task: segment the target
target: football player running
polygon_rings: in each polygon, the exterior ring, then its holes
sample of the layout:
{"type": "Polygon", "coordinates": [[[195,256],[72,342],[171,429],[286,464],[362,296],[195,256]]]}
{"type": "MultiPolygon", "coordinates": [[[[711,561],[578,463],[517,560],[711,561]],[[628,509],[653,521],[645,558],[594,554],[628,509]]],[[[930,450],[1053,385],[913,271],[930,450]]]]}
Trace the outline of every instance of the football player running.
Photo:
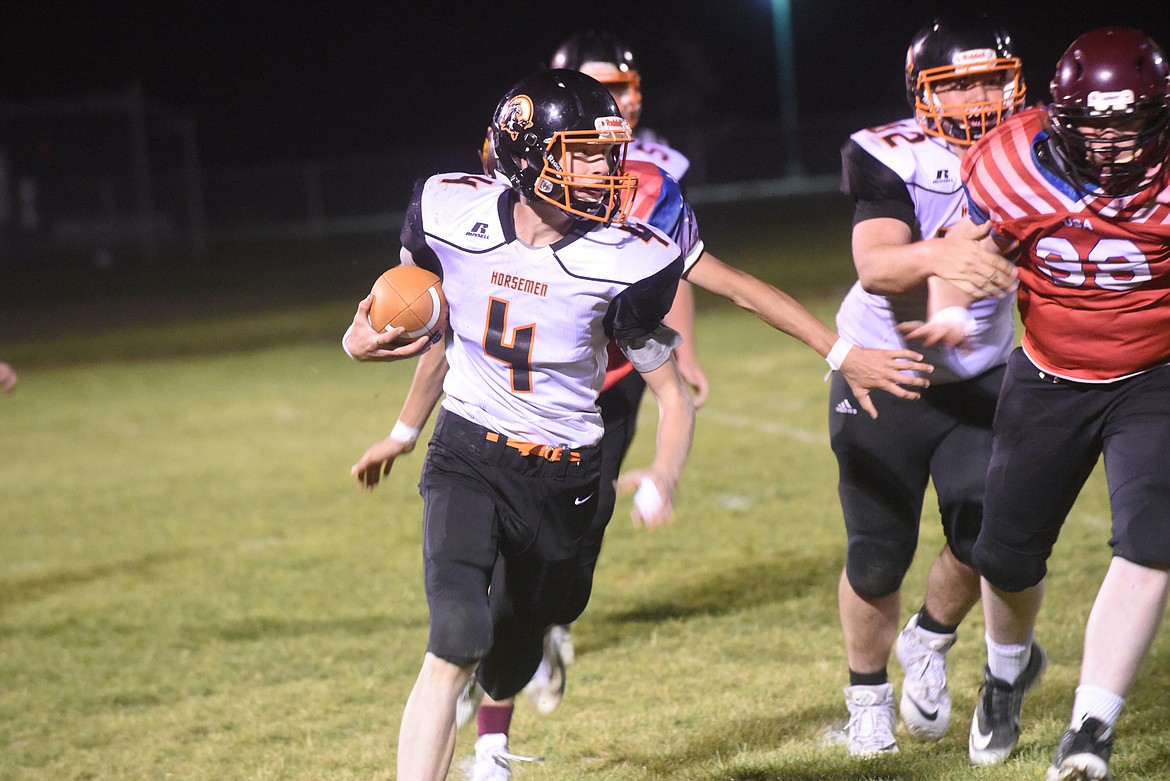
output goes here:
{"type": "Polygon", "coordinates": [[[979,577],[972,565],[972,547],[979,530],[996,399],[1013,338],[1013,266],[980,240],[988,233],[964,218],[964,196],[959,179],[960,159],[973,143],[1024,105],[1021,64],[1006,33],[983,21],[938,18],[914,35],[906,56],[906,92],[914,117],[854,133],[842,148],[842,189],[855,202],[852,248],[858,279],[842,301],[836,319],[838,334],[851,343],[894,349],[916,346],[935,369],[921,399],[912,403],[891,394],[876,393],[863,400],[840,375],[832,379],[828,407],[831,444],[839,465],[839,492],[847,540],[846,562],[839,580],[838,600],[848,668],[846,745],[853,756],[868,756],[897,751],[895,697],[886,666],[894,647],[904,672],[899,709],[909,735],[920,740],[941,740],[949,725],[951,701],[947,685],[946,654],[955,642],[958,626],[979,599],[979,577]],[[933,480],[946,543],[930,567],[923,601],[899,633],[902,583],[916,553],[925,491],[933,480]],[[955,320],[965,323],[960,341],[906,336],[926,321],[934,326],[955,320]],[[878,418],[856,414],[866,400],[877,408],[878,418]],[[969,311],[960,304],[977,299],[969,311]],[[948,297],[960,303],[940,306],[948,297]]]}
{"type": "Polygon", "coordinates": [[[1170,196],[1170,67],[1160,46],[1140,30],[1114,27],[1088,31],[1072,43],[1057,64],[1047,108],[1013,116],[965,157],[962,168],[974,221],[990,225],[994,237],[1012,252],[1018,271],[1022,345],[1011,353],[995,424],[983,526],[973,552],[982,577],[989,667],[970,733],[970,756],[976,765],[1003,762],[1018,744],[1023,697],[1043,656],[1032,635],[1044,592],[1046,564],[1070,508],[1102,454],[1110,493],[1112,559],[1087,620],[1081,669],[1068,730],[1058,744],[1047,781],[1107,780],[1114,727],[1163,616],[1170,580],[1170,524],[1168,518],[1170,439],[1170,196]]]}
{"type": "MultiPolygon", "coordinates": [[[[602,424],[596,401],[604,374],[607,341],[616,341],[646,381],[660,409],[656,451],[651,467],[627,475],[631,481],[651,480],[664,501],[640,522],[653,527],[669,520],[673,491],[690,446],[695,415],[690,395],[676,369],[672,349],[679,336],[661,322],[671,305],[683,263],[677,244],[645,223],[621,223],[622,193],[635,184],[620,168],[630,132],[607,89],[578,71],[549,70],[522,79],[501,99],[493,118],[496,155],[508,183],[480,174],[435,174],[417,185],[402,229],[402,259],[440,275],[451,311],[444,349],[426,352],[419,368],[444,376],[442,407],[424,463],[420,487],[424,502],[424,573],[431,629],[422,669],[404,708],[398,746],[397,778],[436,781],[446,777],[455,747],[457,697],[474,672],[490,696],[508,699],[524,687],[540,661],[545,628],[577,618],[565,610],[579,574],[578,542],[588,528],[597,506],[602,424]]],[[[391,435],[370,447],[352,469],[362,487],[372,489],[413,441],[433,399],[415,399],[405,410],[422,418],[400,419],[391,435]]],[[[512,757],[505,740],[483,750],[504,771],[512,757]]],[[[367,337],[355,319],[346,347],[356,354],[367,337]]]]}
{"type": "MultiPolygon", "coordinates": [[[[626,161],[624,171],[636,175],[639,183],[631,202],[631,215],[665,231],[684,250],[684,276],[693,283],[727,299],[758,316],[761,320],[809,345],[845,376],[868,414],[877,414],[868,400],[869,389],[881,389],[909,400],[919,397],[916,390],[929,384],[921,375],[932,370],[913,350],[866,349],[848,344],[798,302],[775,287],[726,264],[713,255],[699,237],[697,221],[676,180],[662,168],[646,161],[626,161]]],[[[599,403],[605,429],[601,444],[602,474],[597,509],[581,547],[580,573],[570,612],[575,613],[588,602],[594,570],[615,502],[614,482],[634,433],[633,419],[645,383],[630,383],[639,376],[611,342],[610,359],[599,403]]],[[[514,706],[513,699],[486,696],[473,678],[459,698],[456,721],[461,725],[478,712],[476,757],[471,776],[476,781],[510,778],[510,767],[500,763],[496,749],[507,742],[514,706]]],[[[425,358],[420,364],[391,439],[397,437],[395,455],[408,452],[441,394],[442,370],[425,358]]],[[[541,667],[527,689],[539,711],[547,712],[560,703],[565,683],[564,662],[552,628],[546,635],[541,667]]],[[[359,360],[381,360],[386,358],[382,345],[389,337],[373,332],[363,314],[364,300],[346,336],[346,350],[359,360]]],[[[493,131],[489,131],[480,158],[486,172],[505,181],[495,157],[493,131]]],[[[387,471],[394,461],[391,455],[384,464],[387,471]]]]}
{"type": "MultiPolygon", "coordinates": [[[[706,401],[708,384],[694,351],[694,302],[692,284],[726,298],[755,314],[770,325],[801,340],[831,362],[855,388],[867,413],[876,414],[867,398],[870,389],[880,387],[911,400],[918,395],[902,386],[925,387],[927,381],[901,373],[923,358],[916,352],[904,349],[894,353],[872,350],[855,350],[846,361],[847,344],[803,306],[778,289],[719,261],[699,240],[697,222],[679,184],[690,161],[640,124],[643,102],[640,71],[631,47],[609,32],[588,29],[567,39],[552,56],[551,67],[575,68],[606,84],[636,134],[627,152],[626,169],[640,180],[631,213],[669,233],[684,249],[689,248],[687,266],[667,322],[685,337],[676,351],[681,373],[695,390],[696,408],[706,401]]],[[[607,488],[616,477],[633,438],[645,385],[620,352],[611,344],[609,366],[599,402],[605,426],[603,441],[602,495],[589,544],[598,556],[603,533],[613,513],[615,493],[607,488]]],[[[527,691],[540,712],[548,713],[559,704],[565,685],[564,666],[573,660],[575,653],[569,626],[554,626],[549,631],[544,659],[527,691]]],[[[912,369],[922,372],[930,370],[920,364],[912,369]]]]}
{"type": "MultiPolygon", "coordinates": [[[[635,136],[626,153],[626,165],[644,165],[641,176],[660,167],[680,181],[689,167],[689,159],[640,124],[643,107],[640,69],[631,47],[610,32],[588,29],[569,37],[551,56],[550,67],[578,70],[606,85],[635,136]]],[[[595,524],[603,531],[613,511],[616,496],[611,487],[633,439],[645,384],[615,345],[610,345],[606,380],[598,401],[604,422],[602,492],[595,524]]],[[[544,658],[526,691],[539,712],[548,714],[560,704],[565,684],[565,666],[576,658],[570,627],[558,625],[549,629],[544,658]]],[[[694,292],[686,282],[680,284],[666,322],[684,338],[675,351],[680,372],[693,390],[696,409],[705,404],[710,384],[699,362],[694,345],[694,292]]],[[[643,207],[639,216],[671,234],[669,220],[651,221],[652,204],[643,207]]],[[[653,182],[647,179],[641,183],[642,201],[651,190],[653,182]]]]}

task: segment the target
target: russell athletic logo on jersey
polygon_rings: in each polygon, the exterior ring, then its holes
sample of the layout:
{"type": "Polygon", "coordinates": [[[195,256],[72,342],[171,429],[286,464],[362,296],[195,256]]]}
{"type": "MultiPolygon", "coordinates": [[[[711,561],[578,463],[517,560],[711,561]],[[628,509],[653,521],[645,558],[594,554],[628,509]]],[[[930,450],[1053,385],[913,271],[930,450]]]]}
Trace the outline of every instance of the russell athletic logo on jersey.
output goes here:
{"type": "Polygon", "coordinates": [[[485,239],[488,238],[487,231],[488,227],[487,223],[481,222],[476,222],[470,230],[466,232],[466,236],[485,239]]]}
{"type": "Polygon", "coordinates": [[[934,184],[949,184],[953,183],[949,169],[941,169],[937,171],[934,181],[934,184]]]}

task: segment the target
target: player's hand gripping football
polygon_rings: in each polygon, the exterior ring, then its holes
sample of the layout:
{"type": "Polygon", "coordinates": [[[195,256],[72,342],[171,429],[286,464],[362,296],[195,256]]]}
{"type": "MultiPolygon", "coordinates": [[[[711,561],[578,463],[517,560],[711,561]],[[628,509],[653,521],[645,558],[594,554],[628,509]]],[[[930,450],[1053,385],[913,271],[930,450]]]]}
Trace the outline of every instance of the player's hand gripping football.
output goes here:
{"type": "Polygon", "coordinates": [[[616,488],[619,495],[635,494],[631,514],[634,525],[638,527],[655,528],[662,527],[669,523],[673,516],[672,498],[674,485],[660,477],[656,477],[648,470],[633,470],[621,475],[617,481],[616,488]]]}
{"type": "Polygon", "coordinates": [[[939,253],[937,276],[949,282],[974,299],[979,299],[991,296],[1001,298],[1013,291],[1018,286],[1015,266],[996,251],[990,237],[990,222],[977,226],[965,216],[946,232],[939,245],[946,250],[939,253]]]}
{"type": "Polygon", "coordinates": [[[413,341],[405,344],[394,344],[395,340],[401,337],[404,332],[403,328],[395,327],[381,334],[371,326],[369,319],[370,309],[373,299],[372,294],[366,296],[358,305],[353,321],[344,337],[344,347],[347,353],[358,361],[394,361],[418,356],[431,347],[431,338],[424,335],[413,341]]]}
{"type": "Polygon", "coordinates": [[[911,389],[929,387],[929,381],[926,377],[916,376],[908,372],[933,373],[933,365],[923,362],[923,355],[909,350],[886,350],[853,346],[846,355],[839,370],[848,383],[863,410],[873,418],[878,418],[878,413],[870,395],[871,390],[876,389],[885,391],[896,397],[908,400],[918,400],[921,394],[911,389]]]}
{"type": "Polygon", "coordinates": [[[351,469],[351,474],[356,476],[360,488],[367,491],[372,491],[384,476],[388,476],[397,457],[413,450],[416,443],[404,441],[393,436],[389,436],[371,446],[351,469]]]}

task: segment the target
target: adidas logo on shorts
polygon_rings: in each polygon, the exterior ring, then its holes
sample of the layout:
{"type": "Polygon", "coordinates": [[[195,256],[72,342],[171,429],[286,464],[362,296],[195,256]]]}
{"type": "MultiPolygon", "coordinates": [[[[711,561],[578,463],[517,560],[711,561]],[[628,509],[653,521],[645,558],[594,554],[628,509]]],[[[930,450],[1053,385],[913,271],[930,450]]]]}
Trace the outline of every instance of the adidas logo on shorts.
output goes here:
{"type": "Polygon", "coordinates": [[[841,401],[835,406],[835,410],[837,413],[854,415],[858,413],[857,409],[852,406],[850,402],[846,399],[841,401]]]}

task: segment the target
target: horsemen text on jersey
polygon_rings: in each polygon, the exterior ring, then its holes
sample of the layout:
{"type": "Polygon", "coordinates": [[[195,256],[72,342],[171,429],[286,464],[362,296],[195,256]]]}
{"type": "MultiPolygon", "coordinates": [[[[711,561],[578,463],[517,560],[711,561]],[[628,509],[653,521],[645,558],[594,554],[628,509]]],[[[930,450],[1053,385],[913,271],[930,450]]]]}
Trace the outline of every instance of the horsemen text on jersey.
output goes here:
{"type": "Polygon", "coordinates": [[[1170,195],[1164,176],[1140,194],[1116,200],[1083,194],[1038,162],[1033,148],[1048,141],[1041,111],[1027,111],[1008,120],[975,146],[964,159],[963,174],[975,222],[992,221],[993,233],[1007,251],[1024,248],[1014,260],[1020,273],[1019,308],[1025,331],[1021,345],[1034,364],[1053,375],[1082,382],[1109,382],[1170,362],[1170,195]]]}
{"type": "Polygon", "coordinates": [[[589,446],[601,440],[602,423],[596,402],[604,375],[606,341],[635,342],[655,332],[671,305],[683,266],[678,246],[660,231],[638,221],[619,224],[579,223],[577,232],[548,247],[529,247],[517,239],[512,217],[517,193],[494,178],[473,175],[441,173],[416,185],[402,230],[401,241],[412,262],[439,275],[449,304],[449,330],[445,350],[450,369],[444,382],[444,408],[506,436],[550,445],[589,446]]]}

